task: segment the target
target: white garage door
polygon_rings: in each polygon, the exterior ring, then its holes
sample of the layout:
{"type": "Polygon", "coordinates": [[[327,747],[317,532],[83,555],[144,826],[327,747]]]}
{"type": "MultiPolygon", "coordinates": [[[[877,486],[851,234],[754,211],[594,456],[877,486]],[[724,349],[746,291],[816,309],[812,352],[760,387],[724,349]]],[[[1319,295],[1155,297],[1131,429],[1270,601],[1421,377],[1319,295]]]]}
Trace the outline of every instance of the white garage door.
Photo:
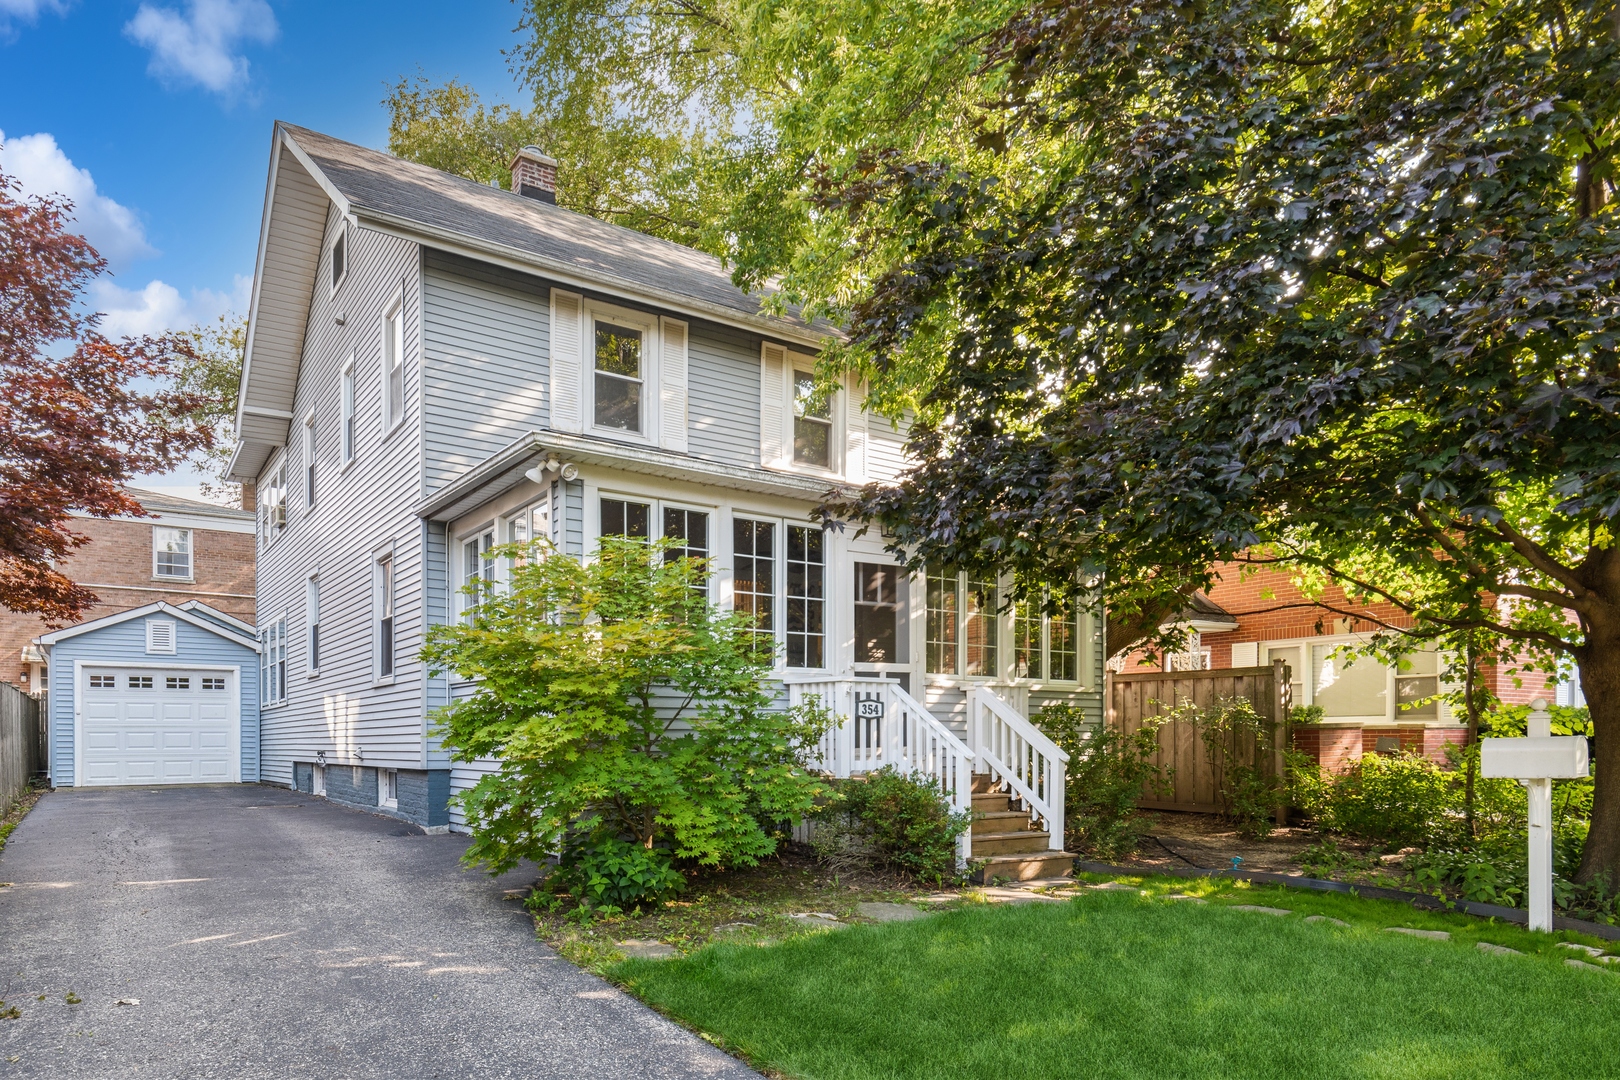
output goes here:
{"type": "Polygon", "coordinates": [[[235,737],[235,675],[229,671],[100,668],[85,667],[81,672],[83,683],[78,751],[80,784],[91,785],[224,782],[238,780],[239,766],[235,737]]]}

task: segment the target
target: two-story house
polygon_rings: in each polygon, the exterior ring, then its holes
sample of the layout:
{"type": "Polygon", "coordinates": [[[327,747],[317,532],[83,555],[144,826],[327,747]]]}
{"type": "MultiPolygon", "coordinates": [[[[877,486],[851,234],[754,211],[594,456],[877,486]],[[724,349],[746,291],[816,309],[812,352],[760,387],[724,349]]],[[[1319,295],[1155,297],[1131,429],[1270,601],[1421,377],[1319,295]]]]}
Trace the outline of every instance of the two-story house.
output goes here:
{"type": "MultiPolygon", "coordinates": [[[[470,690],[429,672],[417,658],[427,629],[465,614],[465,583],[504,575],[490,549],[504,542],[547,536],[562,552],[588,559],[602,535],[663,536],[710,560],[713,603],[750,613],[777,650],[780,678],[791,688],[880,675],[928,716],[916,721],[967,739],[974,690],[994,686],[1005,709],[1020,716],[1056,696],[1100,713],[1100,626],[1077,608],[1011,611],[1001,601],[1006,583],[941,571],[911,579],[900,573],[876,531],[824,530],[814,509],[830,489],[894,476],[903,465],[905,429],[868,413],[854,383],[822,402],[812,392],[813,357],[832,328],[764,310],[761,297],[739,291],[717,258],[558,208],[553,200],[557,163],[529,147],[514,162],[514,191],[492,188],[287,124],[275,126],[231,478],[257,484],[263,778],[439,827],[455,822],[446,801],[494,764],[453,765],[433,736],[433,709],[470,690]]],[[[878,736],[845,732],[851,754],[878,736]]]]}

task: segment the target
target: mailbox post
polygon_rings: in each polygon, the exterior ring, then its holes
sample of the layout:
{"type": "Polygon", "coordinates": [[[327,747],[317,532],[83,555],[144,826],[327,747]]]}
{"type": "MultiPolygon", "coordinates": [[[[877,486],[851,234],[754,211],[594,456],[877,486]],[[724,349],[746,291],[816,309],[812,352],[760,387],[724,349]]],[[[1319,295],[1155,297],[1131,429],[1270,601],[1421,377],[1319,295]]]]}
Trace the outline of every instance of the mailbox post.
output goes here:
{"type": "Polygon", "coordinates": [[[1545,698],[1532,701],[1526,739],[1481,739],[1481,775],[1488,778],[1518,779],[1528,790],[1528,925],[1531,930],[1552,931],[1552,859],[1551,780],[1582,778],[1588,774],[1587,740],[1578,736],[1553,737],[1550,733],[1550,716],[1545,698]]]}

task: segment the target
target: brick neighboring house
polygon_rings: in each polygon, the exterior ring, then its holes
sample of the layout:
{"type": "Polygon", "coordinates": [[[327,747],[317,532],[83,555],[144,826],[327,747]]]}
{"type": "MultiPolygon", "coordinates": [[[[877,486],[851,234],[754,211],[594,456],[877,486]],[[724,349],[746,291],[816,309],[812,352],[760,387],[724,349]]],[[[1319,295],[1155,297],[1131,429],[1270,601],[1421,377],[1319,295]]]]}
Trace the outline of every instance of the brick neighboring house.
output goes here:
{"type": "MultiPolygon", "coordinates": [[[[72,527],[92,539],[62,564],[63,573],[96,592],[101,602],[84,614],[83,623],[162,600],[177,606],[195,599],[250,624],[254,623],[255,556],[255,513],[130,487],[129,491],[153,517],[104,519],[77,515],[72,527]]],[[[48,671],[34,639],[49,629],[39,616],[0,611],[0,678],[35,693],[48,689],[48,671]]]]}
{"type": "MultiPolygon", "coordinates": [[[[1391,604],[1350,605],[1341,590],[1329,589],[1322,607],[1306,599],[1285,573],[1262,568],[1244,575],[1236,564],[1219,567],[1217,584],[1207,595],[1199,594],[1176,622],[1189,633],[1187,650],[1161,659],[1171,669],[1247,667],[1282,659],[1290,666],[1293,704],[1321,706],[1325,714],[1319,726],[1296,728],[1295,745],[1335,772],[1366,753],[1409,751],[1443,762],[1447,746],[1466,741],[1466,719],[1441,701],[1427,700],[1445,688],[1443,659],[1432,649],[1415,650],[1398,665],[1386,665],[1370,657],[1344,657],[1343,648],[1365,642],[1381,625],[1410,626],[1412,621],[1391,604]]],[[[1523,704],[1540,695],[1563,704],[1585,704],[1573,680],[1551,687],[1545,674],[1483,667],[1480,675],[1495,695],[1508,704],[1523,704]]],[[[1138,651],[1114,666],[1120,671],[1155,670],[1162,664],[1138,651]]]]}

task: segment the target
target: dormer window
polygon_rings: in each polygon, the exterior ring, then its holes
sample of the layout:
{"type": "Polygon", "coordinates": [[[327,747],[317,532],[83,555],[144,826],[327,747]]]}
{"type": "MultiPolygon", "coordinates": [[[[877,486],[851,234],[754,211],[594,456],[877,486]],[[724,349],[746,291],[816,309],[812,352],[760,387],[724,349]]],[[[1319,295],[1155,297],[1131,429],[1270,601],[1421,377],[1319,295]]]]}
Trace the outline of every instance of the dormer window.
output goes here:
{"type": "Polygon", "coordinates": [[[832,429],[833,425],[831,403],[827,394],[818,394],[813,374],[795,369],[793,373],[793,456],[796,463],[825,468],[831,468],[832,429]]]}
{"type": "Polygon", "coordinates": [[[643,369],[644,336],[642,330],[604,321],[594,323],[594,422],[597,427],[637,433],[642,433],[643,369]]]}

